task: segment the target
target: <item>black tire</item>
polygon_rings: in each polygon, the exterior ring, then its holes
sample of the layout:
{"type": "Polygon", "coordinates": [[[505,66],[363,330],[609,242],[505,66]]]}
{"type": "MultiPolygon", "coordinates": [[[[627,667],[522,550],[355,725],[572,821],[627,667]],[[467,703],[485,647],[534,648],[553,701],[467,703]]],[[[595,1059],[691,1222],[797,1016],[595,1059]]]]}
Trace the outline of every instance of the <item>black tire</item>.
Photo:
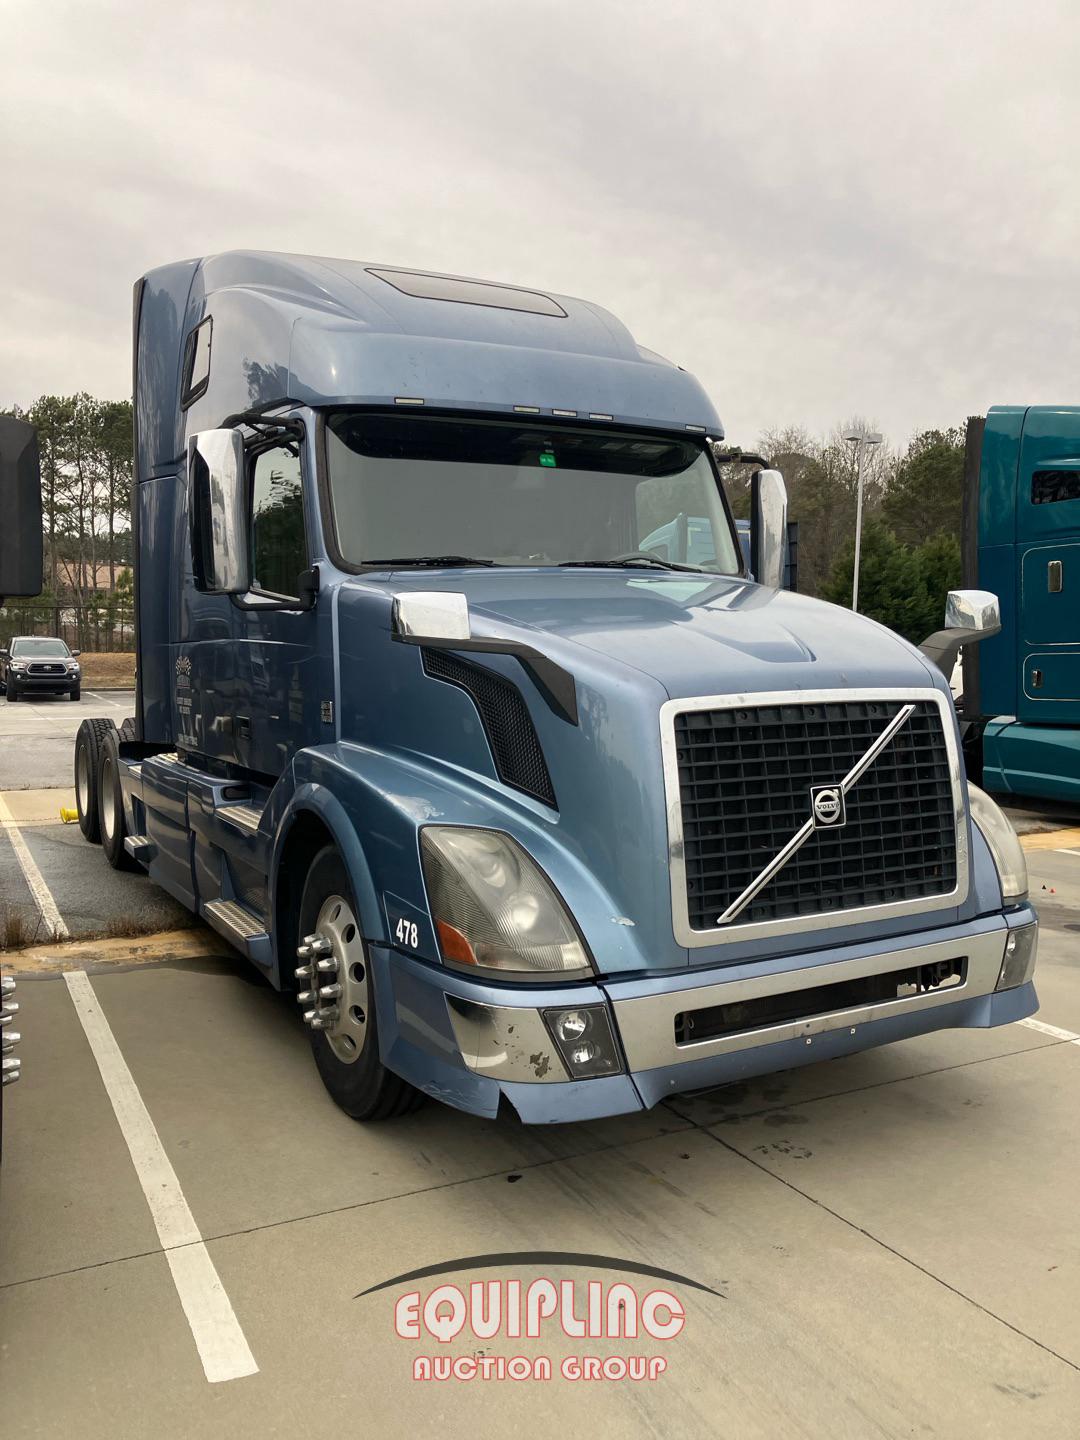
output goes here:
{"type": "Polygon", "coordinates": [[[100,754],[105,735],[112,727],[112,720],[97,718],[82,721],[76,736],[74,762],[75,789],[80,828],[85,839],[94,844],[100,843],[99,784],[100,754]]]}
{"type": "MultiPolygon", "coordinates": [[[[356,1058],[347,1062],[338,1057],[326,1032],[310,1029],[309,1035],[317,1069],[331,1097],[349,1116],[359,1121],[378,1121],[403,1115],[423,1105],[425,1096],[382,1064],[379,1054],[378,1034],[373,991],[374,979],[362,941],[357,934],[356,942],[361,948],[370,1002],[366,1014],[366,1033],[356,1058]]],[[[332,897],[342,897],[356,916],[358,912],[346,868],[337,850],[329,845],[316,855],[308,871],[302,895],[296,943],[315,931],[320,913],[332,897]]]]}
{"type": "Polygon", "coordinates": [[[133,717],[127,717],[118,728],[118,731],[121,741],[133,741],[136,739],[135,728],[135,722],[133,717]]]}
{"type": "Polygon", "coordinates": [[[119,734],[111,724],[101,743],[98,772],[98,808],[101,846],[111,867],[121,871],[138,868],[124,847],[124,840],[127,835],[119,773],[119,734]]]}
{"type": "Polygon", "coordinates": [[[13,682],[10,679],[7,681],[5,693],[7,702],[15,703],[19,697],[18,692],[13,682]]]}
{"type": "Polygon", "coordinates": [[[70,692],[70,699],[76,702],[81,700],[81,686],[75,686],[70,692]]]}

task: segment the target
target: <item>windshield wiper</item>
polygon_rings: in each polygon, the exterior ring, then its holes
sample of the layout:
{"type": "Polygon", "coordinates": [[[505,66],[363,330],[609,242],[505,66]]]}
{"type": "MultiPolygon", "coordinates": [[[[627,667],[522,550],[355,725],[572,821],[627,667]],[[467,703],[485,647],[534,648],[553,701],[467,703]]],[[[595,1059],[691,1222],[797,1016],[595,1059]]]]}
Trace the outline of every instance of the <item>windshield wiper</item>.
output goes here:
{"type": "Polygon", "coordinates": [[[618,557],[606,560],[601,559],[589,560],[568,560],[559,562],[559,568],[625,568],[643,566],[699,574],[713,574],[699,567],[667,561],[656,557],[638,555],[618,557]]]}
{"type": "Polygon", "coordinates": [[[414,567],[439,567],[444,568],[482,566],[497,566],[498,562],[488,559],[476,558],[452,554],[439,556],[411,556],[382,559],[362,559],[361,564],[375,566],[414,567]]]}

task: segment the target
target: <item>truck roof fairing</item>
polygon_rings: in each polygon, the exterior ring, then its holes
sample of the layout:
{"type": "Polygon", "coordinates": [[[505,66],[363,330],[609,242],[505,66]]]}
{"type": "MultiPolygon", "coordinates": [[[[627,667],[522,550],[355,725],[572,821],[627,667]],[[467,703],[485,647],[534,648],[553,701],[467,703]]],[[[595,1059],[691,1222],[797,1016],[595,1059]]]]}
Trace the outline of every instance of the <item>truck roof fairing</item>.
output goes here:
{"type": "Polygon", "coordinates": [[[218,425],[228,416],[289,401],[315,406],[412,402],[438,409],[572,416],[722,437],[723,429],[714,408],[695,377],[641,346],[611,313],[585,300],[516,287],[361,262],[251,251],[233,251],[153,269],[136,287],[136,388],[140,480],[170,467],[183,452],[187,434],[218,425]],[[182,406],[185,339],[208,315],[212,320],[209,381],[203,393],[182,406]],[[162,364],[162,356],[179,357],[174,370],[162,364]]]}

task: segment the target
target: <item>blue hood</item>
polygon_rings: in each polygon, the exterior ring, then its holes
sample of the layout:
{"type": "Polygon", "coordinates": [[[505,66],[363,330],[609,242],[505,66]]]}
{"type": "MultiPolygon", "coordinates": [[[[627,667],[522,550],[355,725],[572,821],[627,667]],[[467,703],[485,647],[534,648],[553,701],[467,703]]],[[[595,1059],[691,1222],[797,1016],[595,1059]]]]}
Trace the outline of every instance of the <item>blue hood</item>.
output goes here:
{"type": "MultiPolygon", "coordinates": [[[[507,624],[534,632],[529,641],[544,650],[543,633],[572,642],[646,674],[661,684],[672,699],[707,694],[831,688],[942,684],[940,673],[911,645],[877,623],[842,608],[785,591],[777,591],[736,578],[669,574],[639,570],[612,571],[518,570],[395,574],[394,589],[442,589],[466,593],[477,633],[505,633],[507,624]]],[[[562,663],[574,668],[560,645],[562,663]]]]}
{"type": "MultiPolygon", "coordinates": [[[[630,570],[619,571],[508,569],[378,572],[346,581],[339,590],[341,737],[366,748],[358,769],[373,774],[377,754],[390,758],[390,779],[376,784],[399,813],[400,835],[380,824],[380,882],[386,890],[407,897],[415,860],[416,821],[478,824],[508,830],[533,854],[570,905],[603,972],[615,973],[730,962],[822,943],[820,934],[698,948],[693,955],[676,943],[672,929],[667,820],[658,717],[665,700],[695,696],[840,688],[944,687],[944,679],[912,646],[874,622],[834,606],[733,578],[630,570]],[[521,639],[575,676],[579,724],[559,719],[511,656],[487,653],[474,658],[517,685],[530,711],[558,801],[555,810],[497,784],[492,758],[474,703],[460,688],[426,676],[416,646],[387,644],[393,593],[436,589],[467,594],[475,636],[521,639]]],[[[885,927],[899,934],[910,919],[885,927]]]]}

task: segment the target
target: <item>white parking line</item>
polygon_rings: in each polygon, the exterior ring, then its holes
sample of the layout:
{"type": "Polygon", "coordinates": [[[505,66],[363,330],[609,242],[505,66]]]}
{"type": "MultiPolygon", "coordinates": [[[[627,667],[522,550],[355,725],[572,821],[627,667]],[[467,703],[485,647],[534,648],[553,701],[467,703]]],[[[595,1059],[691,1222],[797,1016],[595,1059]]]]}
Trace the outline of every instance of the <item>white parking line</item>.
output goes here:
{"type": "Polygon", "coordinates": [[[1072,1032],[1032,1018],[1021,1019],[1018,1023],[1038,1032],[1059,1040],[1080,1045],[1080,1036],[1072,1032]]]}
{"type": "Polygon", "coordinates": [[[121,700],[116,700],[112,699],[107,695],[97,692],[83,691],[85,696],[96,699],[104,703],[109,704],[117,708],[134,708],[134,697],[121,700]]]}
{"type": "Polygon", "coordinates": [[[1080,857],[1080,849],[1056,849],[1054,853],[1071,855],[1075,857],[1080,857]]]}
{"type": "Polygon", "coordinates": [[[258,1367],[191,1212],[174,1171],[85,971],[66,972],[64,979],[97,1064],[149,1208],[208,1381],[216,1383],[258,1373],[258,1367]]]}
{"type": "Polygon", "coordinates": [[[53,896],[29,850],[18,826],[14,819],[2,793],[0,793],[0,821],[11,842],[12,847],[40,914],[49,931],[49,938],[69,939],[69,931],[59,911],[53,896]]]}

